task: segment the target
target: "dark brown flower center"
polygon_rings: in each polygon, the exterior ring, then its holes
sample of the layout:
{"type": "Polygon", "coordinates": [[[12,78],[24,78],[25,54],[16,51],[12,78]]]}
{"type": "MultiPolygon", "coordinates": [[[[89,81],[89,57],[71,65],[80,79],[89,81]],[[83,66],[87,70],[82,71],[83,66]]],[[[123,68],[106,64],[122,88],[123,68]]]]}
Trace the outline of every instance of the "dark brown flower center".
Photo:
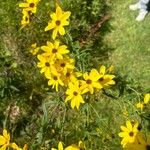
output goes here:
{"type": "Polygon", "coordinates": [[[78,94],[75,90],[73,93],[74,96],[77,96],[78,94]]]}
{"type": "Polygon", "coordinates": [[[67,77],[70,77],[71,74],[68,72],[66,74],[67,77]]]}
{"type": "Polygon", "coordinates": [[[58,20],[56,22],[57,27],[58,26],[59,26],[61,22],[58,20]]]}
{"type": "Polygon", "coordinates": [[[86,81],[87,84],[91,84],[92,82],[93,81],[89,79],[87,80],[86,81]]]}
{"type": "Polygon", "coordinates": [[[28,21],[28,17],[25,17],[25,21],[28,21]]]}
{"type": "Polygon", "coordinates": [[[99,80],[99,82],[102,82],[104,79],[102,76],[99,80]]]}
{"type": "Polygon", "coordinates": [[[66,64],[65,63],[61,63],[60,67],[61,65],[61,67],[65,67],[66,64]]]}
{"type": "Polygon", "coordinates": [[[49,64],[51,63],[47,62],[46,61],[45,66],[49,67],[51,65],[49,64]]]}
{"type": "Polygon", "coordinates": [[[54,48],[52,51],[52,53],[56,53],[57,51],[58,50],[54,48]]]}
{"type": "Polygon", "coordinates": [[[146,150],[150,150],[150,145],[146,145],[146,150]]]}
{"type": "Polygon", "coordinates": [[[54,80],[58,80],[57,76],[54,76],[53,78],[54,80]]]}
{"type": "Polygon", "coordinates": [[[34,3],[30,3],[30,5],[29,6],[33,8],[35,5],[34,3]]]}
{"type": "Polygon", "coordinates": [[[132,137],[135,135],[133,134],[135,133],[131,132],[128,134],[132,137]]]}

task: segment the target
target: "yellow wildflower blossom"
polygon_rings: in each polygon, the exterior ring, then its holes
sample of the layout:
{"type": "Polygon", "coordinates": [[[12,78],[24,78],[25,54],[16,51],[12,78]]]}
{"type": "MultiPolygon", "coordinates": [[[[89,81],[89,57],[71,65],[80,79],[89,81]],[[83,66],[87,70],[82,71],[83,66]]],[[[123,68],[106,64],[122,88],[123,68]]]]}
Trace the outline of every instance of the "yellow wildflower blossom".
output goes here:
{"type": "Polygon", "coordinates": [[[51,148],[51,150],[63,150],[63,146],[62,142],[59,142],[58,145],[58,149],[54,148],[51,148]]]}
{"type": "Polygon", "coordinates": [[[128,143],[134,143],[136,139],[136,136],[139,131],[138,128],[139,124],[137,122],[133,124],[129,121],[126,122],[126,128],[125,126],[121,126],[122,133],[121,131],[119,134],[119,136],[123,138],[121,142],[121,146],[122,144],[124,148],[128,143]]]}
{"type": "Polygon", "coordinates": [[[83,142],[81,141],[79,141],[78,146],[74,144],[71,145],[65,148],[65,150],[85,150],[85,147],[83,142]]]}
{"type": "Polygon", "coordinates": [[[46,78],[49,78],[53,72],[54,75],[56,72],[57,72],[54,66],[52,65],[54,64],[53,60],[49,57],[47,57],[43,55],[38,55],[37,58],[38,58],[40,62],[38,62],[37,66],[42,69],[41,70],[40,72],[45,74],[46,78]]]}
{"type": "Polygon", "coordinates": [[[49,25],[45,28],[45,32],[46,31],[53,29],[52,37],[54,40],[59,32],[60,35],[64,35],[65,33],[64,25],[65,26],[69,25],[69,22],[67,20],[71,14],[71,12],[67,11],[68,12],[63,12],[61,8],[58,6],[57,5],[56,12],[51,14],[50,16],[52,19],[52,21],[47,24],[49,25]]]}
{"type": "Polygon", "coordinates": [[[37,55],[38,51],[39,53],[40,48],[38,46],[37,48],[37,43],[35,43],[31,45],[31,50],[29,51],[33,54],[31,55],[37,55]]]}
{"type": "Polygon", "coordinates": [[[28,12],[24,10],[22,12],[23,16],[21,22],[21,28],[23,28],[29,24],[30,22],[30,17],[28,12]]]}
{"type": "Polygon", "coordinates": [[[84,92],[88,92],[89,91],[92,95],[94,92],[94,88],[101,89],[102,88],[101,83],[100,85],[98,81],[100,77],[100,76],[97,70],[96,69],[92,69],[90,73],[89,72],[89,76],[88,73],[84,73],[83,76],[83,77],[85,81],[81,81],[82,85],[81,86],[82,89],[84,89],[84,92]]]}
{"type": "Polygon", "coordinates": [[[145,93],[144,100],[145,101],[137,103],[136,106],[136,107],[141,109],[142,111],[144,107],[149,103],[150,99],[150,94],[148,92],[146,95],[145,93]]]}
{"type": "Polygon", "coordinates": [[[55,67],[59,73],[66,75],[66,74],[68,70],[68,69],[73,70],[75,68],[74,63],[74,59],[67,57],[69,56],[64,56],[63,59],[57,59],[55,62],[55,67]]]}
{"type": "Polygon", "coordinates": [[[3,131],[3,135],[0,135],[0,150],[6,150],[7,146],[8,148],[10,144],[10,135],[5,128],[3,131]]]}
{"type": "Polygon", "coordinates": [[[64,86],[64,84],[60,78],[60,75],[59,74],[55,75],[57,74],[53,75],[51,75],[49,79],[48,84],[50,87],[51,85],[53,90],[55,87],[56,91],[58,91],[58,87],[59,85],[64,86]]]}
{"type": "Polygon", "coordinates": [[[66,94],[69,96],[66,97],[65,102],[69,101],[70,99],[71,103],[71,108],[75,109],[74,108],[76,107],[78,109],[80,105],[80,103],[85,103],[82,97],[83,92],[82,91],[79,85],[79,81],[75,81],[74,83],[70,82],[68,86],[68,88],[66,92],[66,94]]]}
{"type": "Polygon", "coordinates": [[[69,53],[69,50],[67,50],[67,46],[65,45],[60,45],[60,42],[58,41],[54,41],[54,44],[48,41],[47,44],[47,46],[42,46],[41,49],[44,50],[45,54],[44,52],[44,55],[49,56],[51,56],[53,59],[53,57],[57,59],[63,59],[63,55],[69,53]]]}
{"type": "Polygon", "coordinates": [[[20,2],[19,7],[24,8],[24,10],[30,13],[36,13],[37,9],[37,5],[39,1],[40,0],[26,0],[26,2],[21,3],[20,2]]]}
{"type": "Polygon", "coordinates": [[[106,74],[106,67],[105,66],[101,66],[99,70],[100,78],[99,77],[99,82],[105,89],[105,87],[109,87],[109,85],[114,85],[115,83],[115,81],[113,79],[116,77],[114,75],[106,74]]]}

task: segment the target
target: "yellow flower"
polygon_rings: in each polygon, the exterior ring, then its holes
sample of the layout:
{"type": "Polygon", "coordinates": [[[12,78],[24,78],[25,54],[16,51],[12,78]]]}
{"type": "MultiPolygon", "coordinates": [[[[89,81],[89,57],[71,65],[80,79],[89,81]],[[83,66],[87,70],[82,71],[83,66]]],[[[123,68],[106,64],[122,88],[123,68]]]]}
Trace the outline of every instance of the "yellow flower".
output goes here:
{"type": "Polygon", "coordinates": [[[23,28],[29,24],[30,23],[30,19],[29,14],[27,11],[23,10],[22,12],[23,16],[21,22],[21,28],[23,28]]]}
{"type": "Polygon", "coordinates": [[[65,150],[85,150],[85,147],[83,142],[81,141],[79,141],[78,146],[74,144],[71,145],[65,148],[65,150]]]}
{"type": "MultiPolygon", "coordinates": [[[[59,142],[58,145],[58,150],[59,150],[63,150],[63,146],[62,142],[59,142]]],[[[57,150],[56,148],[51,148],[51,150],[57,150]]]]}
{"type": "Polygon", "coordinates": [[[60,75],[58,74],[56,75],[51,75],[49,78],[48,85],[53,87],[51,88],[54,89],[55,87],[56,91],[58,91],[58,87],[59,85],[64,86],[64,84],[60,78],[60,75]]]}
{"type": "Polygon", "coordinates": [[[144,133],[138,133],[136,139],[137,140],[133,143],[130,143],[125,146],[125,149],[128,150],[149,150],[150,148],[150,135],[148,134],[146,138],[143,134],[144,133]]]}
{"type": "Polygon", "coordinates": [[[145,94],[144,98],[144,102],[140,102],[136,104],[136,107],[141,109],[142,110],[144,109],[142,108],[146,108],[144,107],[149,103],[150,99],[150,94],[148,93],[146,94],[145,94]]]}
{"type": "Polygon", "coordinates": [[[37,48],[37,43],[35,43],[31,45],[31,50],[30,51],[33,55],[37,55],[37,53],[38,53],[40,48],[38,46],[37,48]]]}
{"type": "Polygon", "coordinates": [[[150,94],[148,93],[149,94],[145,94],[144,99],[144,104],[147,104],[150,100],[150,94]]]}
{"type": "Polygon", "coordinates": [[[62,79],[65,85],[65,86],[69,86],[67,85],[71,82],[74,82],[78,80],[77,77],[78,77],[82,74],[78,72],[74,72],[72,69],[68,69],[65,75],[62,76],[62,79]]]}
{"type": "Polygon", "coordinates": [[[105,89],[105,87],[109,87],[109,85],[114,85],[115,83],[115,81],[113,79],[116,77],[114,75],[106,74],[106,67],[105,66],[101,66],[99,70],[100,78],[99,77],[99,82],[105,89]]]}
{"type": "Polygon", "coordinates": [[[65,45],[60,45],[60,42],[59,41],[55,41],[54,44],[50,42],[47,42],[47,46],[42,46],[41,49],[44,50],[45,54],[43,55],[50,56],[53,58],[53,57],[59,59],[63,59],[63,55],[69,53],[69,50],[67,50],[67,46],[65,45]]]}
{"type": "Polygon", "coordinates": [[[11,147],[15,150],[22,150],[22,148],[21,148],[15,143],[11,143],[11,147]]]}
{"type": "Polygon", "coordinates": [[[69,25],[69,22],[67,20],[71,14],[71,12],[67,11],[68,12],[63,12],[61,8],[58,6],[57,5],[56,12],[51,14],[50,16],[52,19],[52,21],[47,24],[49,25],[45,28],[45,32],[46,31],[53,29],[52,37],[54,40],[59,32],[60,35],[64,35],[65,33],[64,25],[65,26],[69,25]]]}
{"type": "Polygon", "coordinates": [[[7,146],[8,148],[10,144],[10,134],[6,132],[8,131],[5,129],[3,131],[3,135],[0,135],[0,147],[1,145],[0,150],[6,150],[7,146]]]}
{"type": "Polygon", "coordinates": [[[55,68],[57,68],[57,71],[62,74],[66,75],[66,74],[68,70],[68,69],[73,70],[75,68],[74,63],[74,59],[69,58],[68,56],[64,56],[64,58],[62,59],[57,59],[55,63],[55,68]]]}
{"type": "Polygon", "coordinates": [[[26,0],[26,2],[21,3],[20,2],[19,7],[24,8],[25,11],[32,13],[36,13],[37,9],[37,5],[39,1],[40,0],[26,0]]]}
{"type": "Polygon", "coordinates": [[[71,108],[75,109],[74,108],[76,107],[78,109],[80,105],[80,103],[85,103],[82,97],[82,93],[83,94],[79,85],[79,81],[76,81],[73,83],[70,82],[68,86],[68,88],[66,92],[67,96],[68,95],[65,100],[65,102],[69,101],[70,99],[71,103],[71,108]]]}
{"type": "Polygon", "coordinates": [[[123,138],[121,142],[121,146],[122,144],[124,148],[126,145],[126,144],[130,143],[134,143],[136,139],[136,136],[139,131],[138,128],[139,124],[137,122],[133,124],[129,121],[126,122],[126,128],[125,126],[121,126],[122,133],[121,131],[119,134],[119,136],[123,138]]]}
{"type": "Polygon", "coordinates": [[[56,70],[54,66],[52,65],[54,64],[53,60],[49,57],[47,57],[43,55],[38,55],[37,58],[38,58],[40,62],[38,62],[37,66],[42,69],[41,70],[40,72],[45,74],[45,77],[48,78],[50,77],[52,73],[55,74],[56,72],[56,70]]]}
{"type": "Polygon", "coordinates": [[[81,81],[82,85],[81,88],[84,89],[84,93],[89,91],[92,95],[94,92],[94,88],[101,89],[102,88],[101,83],[100,85],[98,81],[100,77],[100,76],[97,70],[96,69],[92,69],[90,73],[89,72],[89,76],[88,73],[84,73],[83,76],[83,77],[85,81],[81,81]]]}

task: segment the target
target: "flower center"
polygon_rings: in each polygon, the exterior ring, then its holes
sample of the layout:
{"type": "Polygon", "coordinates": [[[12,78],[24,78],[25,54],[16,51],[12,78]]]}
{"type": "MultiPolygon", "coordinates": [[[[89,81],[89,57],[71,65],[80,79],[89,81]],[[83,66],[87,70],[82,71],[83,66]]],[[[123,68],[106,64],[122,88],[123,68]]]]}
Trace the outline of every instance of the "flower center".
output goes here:
{"type": "Polygon", "coordinates": [[[28,21],[28,17],[25,17],[25,21],[27,22],[28,21]]]}
{"type": "Polygon", "coordinates": [[[150,145],[146,145],[146,150],[150,150],[150,145]]]}
{"type": "Polygon", "coordinates": [[[34,3],[30,3],[30,5],[29,6],[33,8],[35,5],[34,3]]]}
{"type": "Polygon", "coordinates": [[[99,80],[99,82],[102,82],[104,79],[102,76],[99,80]]]}
{"type": "Polygon", "coordinates": [[[52,53],[56,53],[57,51],[58,50],[54,48],[52,51],[52,53]]]}
{"type": "Polygon", "coordinates": [[[59,26],[61,22],[58,20],[55,22],[57,26],[59,26]]]}
{"type": "Polygon", "coordinates": [[[50,65],[48,61],[47,63],[46,61],[45,66],[49,67],[50,65]]]}
{"type": "Polygon", "coordinates": [[[66,74],[67,77],[70,77],[71,74],[68,72],[66,74]]]}
{"type": "Polygon", "coordinates": [[[78,94],[75,90],[73,93],[74,96],[77,96],[78,94]]]}
{"type": "Polygon", "coordinates": [[[128,134],[132,137],[135,135],[133,134],[135,133],[131,132],[128,134]]]}
{"type": "Polygon", "coordinates": [[[87,80],[86,81],[87,84],[91,84],[92,82],[93,81],[89,79],[87,80]]]}
{"type": "Polygon", "coordinates": [[[60,67],[61,65],[61,67],[65,67],[66,64],[65,63],[61,63],[60,67]]]}
{"type": "Polygon", "coordinates": [[[58,80],[57,76],[54,76],[53,78],[54,80],[58,80]]]}

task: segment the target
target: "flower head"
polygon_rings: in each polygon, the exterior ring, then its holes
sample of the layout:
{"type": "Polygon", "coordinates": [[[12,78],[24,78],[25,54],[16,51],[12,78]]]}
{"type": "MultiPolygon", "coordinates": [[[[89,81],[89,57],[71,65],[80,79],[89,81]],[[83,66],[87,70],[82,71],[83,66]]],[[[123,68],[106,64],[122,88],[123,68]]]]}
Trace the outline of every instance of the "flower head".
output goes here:
{"type": "Polygon", "coordinates": [[[137,122],[135,123],[134,124],[129,121],[126,122],[126,128],[125,126],[121,126],[122,133],[121,131],[119,134],[119,136],[123,138],[121,142],[121,146],[122,144],[124,148],[126,145],[126,144],[130,143],[134,143],[136,139],[136,136],[139,131],[138,128],[139,124],[137,122]]]}
{"type": "Polygon", "coordinates": [[[99,82],[102,86],[104,88],[108,87],[110,85],[114,85],[115,83],[115,81],[113,80],[115,77],[115,76],[110,74],[106,74],[106,67],[105,66],[101,66],[99,70],[100,78],[99,77],[99,82]]]}
{"type": "Polygon", "coordinates": [[[37,9],[37,5],[39,1],[40,0],[26,0],[26,2],[20,3],[19,6],[20,7],[24,9],[26,11],[32,13],[36,13],[37,9]]]}
{"type": "MultiPolygon", "coordinates": [[[[58,145],[58,150],[59,150],[63,150],[63,146],[62,142],[59,142],[58,145]]],[[[57,150],[56,148],[51,148],[51,150],[57,150]]]]}
{"type": "Polygon", "coordinates": [[[23,28],[29,24],[30,22],[30,17],[28,12],[24,10],[22,12],[23,16],[21,22],[21,28],[23,28]]]}
{"type": "Polygon", "coordinates": [[[52,89],[54,89],[55,87],[56,91],[58,91],[58,87],[59,85],[64,86],[64,84],[62,80],[60,78],[60,74],[54,74],[56,75],[51,75],[48,82],[48,85],[52,86],[52,89]]]}
{"type": "Polygon", "coordinates": [[[71,108],[75,109],[74,108],[76,107],[78,109],[80,105],[80,103],[84,103],[84,101],[82,97],[82,93],[83,94],[81,89],[79,85],[79,81],[78,80],[73,83],[71,81],[68,86],[68,88],[66,92],[67,96],[65,100],[65,102],[69,101],[70,99],[71,103],[71,108]]]}
{"type": "Polygon", "coordinates": [[[71,12],[67,11],[68,12],[63,12],[61,8],[58,6],[57,5],[56,12],[51,14],[50,16],[52,19],[52,21],[47,24],[49,25],[45,28],[45,32],[46,31],[53,29],[52,37],[54,40],[59,32],[60,35],[64,35],[65,33],[64,25],[65,26],[69,25],[69,22],[67,20],[71,14],[71,12]]]}
{"type": "Polygon", "coordinates": [[[81,88],[84,89],[84,92],[88,92],[89,91],[92,95],[94,92],[94,88],[101,89],[102,88],[101,83],[100,85],[98,81],[100,77],[100,76],[97,70],[96,69],[92,69],[90,73],[88,74],[89,73],[85,73],[84,72],[83,77],[85,81],[82,81],[82,85],[81,88]]]}
{"type": "Polygon", "coordinates": [[[0,149],[2,150],[6,150],[7,146],[8,148],[10,144],[10,135],[5,128],[3,131],[3,135],[0,135],[0,147],[1,145],[0,149]]]}
{"type": "Polygon", "coordinates": [[[60,45],[60,42],[58,41],[54,41],[54,43],[48,42],[47,41],[47,46],[42,46],[41,49],[45,52],[44,55],[48,56],[52,56],[50,57],[58,59],[63,59],[63,55],[69,53],[69,50],[67,50],[67,46],[65,45],[60,45]]]}

